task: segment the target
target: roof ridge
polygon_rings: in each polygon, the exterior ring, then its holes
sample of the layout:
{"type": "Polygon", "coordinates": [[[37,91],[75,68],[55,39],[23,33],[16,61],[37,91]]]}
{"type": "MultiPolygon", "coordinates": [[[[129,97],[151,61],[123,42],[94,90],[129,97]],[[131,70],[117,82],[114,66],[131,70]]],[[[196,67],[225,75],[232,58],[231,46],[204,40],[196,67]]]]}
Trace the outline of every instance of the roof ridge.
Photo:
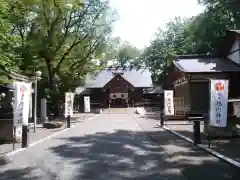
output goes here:
{"type": "Polygon", "coordinates": [[[106,67],[102,69],[105,70],[109,70],[109,69],[113,70],[117,69],[115,70],[124,69],[150,69],[150,67],[139,67],[141,68],[136,67],[130,68],[132,67],[124,67],[126,68],[122,67],[106,67]]]}
{"type": "Polygon", "coordinates": [[[186,58],[180,58],[173,61],[174,66],[178,69],[183,72],[190,72],[188,73],[197,72],[231,72],[235,71],[240,72],[240,65],[238,65],[232,61],[228,59],[225,59],[220,57],[208,58],[210,57],[205,58],[204,57],[200,58],[195,58],[190,59],[186,58]],[[194,63],[193,64],[193,65],[190,64],[194,63]]]}
{"type": "Polygon", "coordinates": [[[177,59],[184,58],[184,59],[199,58],[217,58],[217,56],[209,54],[191,54],[187,55],[178,55],[174,58],[177,59]]]}

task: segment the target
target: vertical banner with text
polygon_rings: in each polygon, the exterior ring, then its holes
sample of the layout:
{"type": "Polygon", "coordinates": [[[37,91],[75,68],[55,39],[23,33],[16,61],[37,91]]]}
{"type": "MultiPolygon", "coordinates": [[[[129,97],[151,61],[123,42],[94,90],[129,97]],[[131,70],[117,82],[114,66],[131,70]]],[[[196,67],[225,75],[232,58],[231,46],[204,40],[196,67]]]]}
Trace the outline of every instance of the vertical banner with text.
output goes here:
{"type": "Polygon", "coordinates": [[[68,93],[70,92],[66,93],[65,94],[65,117],[71,116],[70,117],[74,116],[73,115],[73,111],[74,99],[74,93],[68,93]]]}
{"type": "Polygon", "coordinates": [[[174,115],[174,109],[173,94],[173,90],[164,90],[164,105],[165,115],[168,116],[174,115]]]}
{"type": "Polygon", "coordinates": [[[210,126],[221,127],[226,127],[227,123],[228,102],[228,93],[229,81],[227,80],[221,80],[211,79],[210,82],[210,109],[209,114],[210,112],[210,118],[209,122],[210,126]]]}
{"type": "Polygon", "coordinates": [[[90,97],[88,96],[84,96],[84,112],[90,112],[91,111],[90,106],[90,97]]]}
{"type": "Polygon", "coordinates": [[[13,116],[14,126],[18,127],[21,126],[27,126],[28,124],[29,116],[30,104],[31,88],[31,84],[29,83],[16,81],[13,83],[14,89],[14,95],[13,116]]]}

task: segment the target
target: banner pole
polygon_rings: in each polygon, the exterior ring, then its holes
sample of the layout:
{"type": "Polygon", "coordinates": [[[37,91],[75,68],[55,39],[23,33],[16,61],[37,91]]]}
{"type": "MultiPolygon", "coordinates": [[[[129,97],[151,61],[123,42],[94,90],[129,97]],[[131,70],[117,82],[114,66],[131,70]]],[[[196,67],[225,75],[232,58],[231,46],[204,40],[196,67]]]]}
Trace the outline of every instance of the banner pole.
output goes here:
{"type": "Polygon", "coordinates": [[[70,113],[67,117],[67,128],[70,128],[71,126],[71,118],[70,113]]]}
{"type": "Polygon", "coordinates": [[[109,104],[109,115],[110,113],[110,102],[109,104]]]}
{"type": "Polygon", "coordinates": [[[210,123],[211,113],[210,115],[211,109],[211,79],[209,79],[209,113],[207,114],[209,114],[208,118],[209,116],[208,121],[208,129],[207,127],[208,135],[208,147],[209,149],[211,145],[210,138],[210,123]]]}
{"type": "Polygon", "coordinates": [[[208,148],[210,148],[211,144],[210,129],[208,125],[208,148]]]}
{"type": "Polygon", "coordinates": [[[14,124],[13,125],[13,139],[12,140],[13,150],[15,150],[15,146],[16,132],[16,128],[14,124]]]}

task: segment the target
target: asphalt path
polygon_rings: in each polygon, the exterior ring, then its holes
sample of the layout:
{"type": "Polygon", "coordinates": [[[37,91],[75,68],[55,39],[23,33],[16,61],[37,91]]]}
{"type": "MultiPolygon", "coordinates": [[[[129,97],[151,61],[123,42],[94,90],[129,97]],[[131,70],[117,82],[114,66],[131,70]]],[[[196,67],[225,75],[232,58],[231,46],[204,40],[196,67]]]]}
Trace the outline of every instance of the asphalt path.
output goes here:
{"type": "MultiPolygon", "coordinates": [[[[145,120],[140,120],[132,114],[102,114],[93,119],[80,122],[74,127],[50,139],[44,141],[26,150],[13,155],[4,161],[0,160],[0,180],[75,180],[166,180],[185,180],[194,178],[193,175],[184,174],[181,164],[176,167],[176,162],[174,162],[167,151],[171,151],[171,146],[167,149],[162,148],[157,141],[153,142],[150,137],[151,134],[149,129],[144,129],[143,127],[153,127],[145,120]]],[[[237,173],[227,166],[220,170],[230,174],[237,173]]],[[[172,152],[177,154],[179,150],[172,146],[172,152]]],[[[199,171],[195,171],[195,177],[198,177],[201,172],[199,168],[199,171]]],[[[225,179],[233,178],[234,177],[226,174],[225,179]]],[[[208,169],[208,173],[213,173],[208,165],[208,169]]],[[[167,141],[161,143],[166,145],[167,141]]],[[[213,166],[213,171],[217,168],[213,166]]],[[[168,137],[172,136],[170,133],[168,137]]],[[[204,180],[204,174],[202,176],[204,180]]]]}

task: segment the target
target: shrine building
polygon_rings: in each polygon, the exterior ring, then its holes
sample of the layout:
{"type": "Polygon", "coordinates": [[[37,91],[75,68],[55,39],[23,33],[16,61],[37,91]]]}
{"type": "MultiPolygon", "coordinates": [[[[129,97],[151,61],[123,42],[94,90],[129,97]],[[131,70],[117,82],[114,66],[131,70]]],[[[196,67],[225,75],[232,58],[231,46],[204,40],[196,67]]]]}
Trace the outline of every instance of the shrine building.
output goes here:
{"type": "Polygon", "coordinates": [[[86,80],[84,88],[80,95],[80,101],[83,102],[83,96],[90,96],[91,106],[94,107],[94,103],[98,107],[99,105],[104,108],[108,108],[109,106],[114,107],[130,107],[135,106],[143,102],[143,95],[144,89],[153,87],[151,75],[149,68],[105,68],[107,69],[99,70],[92,74],[89,73],[86,78],[86,80]]]}

